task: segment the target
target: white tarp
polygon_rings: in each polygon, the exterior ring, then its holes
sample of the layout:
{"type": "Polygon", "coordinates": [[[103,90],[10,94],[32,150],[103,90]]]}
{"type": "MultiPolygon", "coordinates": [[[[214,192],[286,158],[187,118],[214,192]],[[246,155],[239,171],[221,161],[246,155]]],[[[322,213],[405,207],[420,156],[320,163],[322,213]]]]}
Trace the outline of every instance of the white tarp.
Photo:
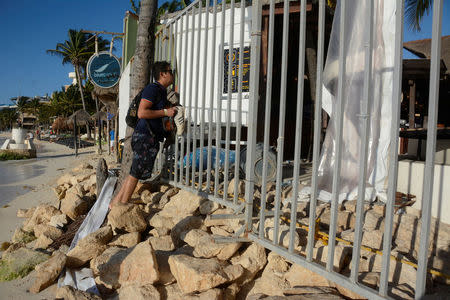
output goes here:
{"type": "MultiPolygon", "coordinates": [[[[346,68],[343,99],[344,103],[342,158],[340,178],[339,201],[356,199],[357,193],[357,187],[359,176],[361,132],[360,123],[360,103],[363,101],[366,39],[368,32],[367,20],[368,16],[368,7],[372,1],[348,0],[346,4],[346,20],[345,25],[346,35],[343,41],[339,40],[341,8],[340,1],[338,1],[333,22],[327,58],[324,71],[323,107],[331,117],[323,146],[321,159],[319,167],[319,199],[327,202],[331,199],[333,172],[336,160],[337,117],[334,113],[337,102],[338,82],[339,46],[341,42],[345,43],[346,68]]],[[[388,154],[392,113],[392,86],[394,59],[395,21],[395,1],[389,0],[375,0],[374,7],[373,61],[372,86],[369,99],[370,129],[367,177],[366,200],[373,200],[377,195],[379,199],[384,200],[387,188],[388,154]]]]}

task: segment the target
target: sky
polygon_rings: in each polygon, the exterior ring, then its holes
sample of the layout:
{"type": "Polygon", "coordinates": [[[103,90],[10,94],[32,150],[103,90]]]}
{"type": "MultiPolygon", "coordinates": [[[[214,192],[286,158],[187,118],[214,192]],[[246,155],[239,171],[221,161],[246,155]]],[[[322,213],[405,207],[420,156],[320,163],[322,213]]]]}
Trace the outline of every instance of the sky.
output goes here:
{"type": "MultiPolygon", "coordinates": [[[[11,104],[10,98],[19,96],[44,96],[58,90],[63,86],[71,83],[68,73],[73,71],[73,67],[69,64],[63,65],[60,57],[50,55],[46,53],[46,49],[55,49],[57,42],[64,42],[67,38],[68,29],[79,29],[118,32],[123,32],[123,19],[127,10],[131,10],[130,0],[16,0],[12,1],[0,0],[0,27],[2,31],[2,42],[0,48],[1,67],[0,76],[0,104],[11,104]]],[[[404,40],[407,41],[427,38],[431,38],[431,10],[430,15],[425,17],[422,23],[422,31],[418,33],[413,32],[405,26],[404,40]]],[[[442,30],[444,35],[450,35],[450,1],[444,1],[442,30]]],[[[116,50],[114,55],[121,57],[121,43],[119,39],[115,44],[116,50]]],[[[405,51],[405,58],[414,58],[414,56],[405,51]]],[[[111,36],[103,36],[109,40],[111,36]]],[[[159,0],[160,4],[166,1],[159,0]]]]}

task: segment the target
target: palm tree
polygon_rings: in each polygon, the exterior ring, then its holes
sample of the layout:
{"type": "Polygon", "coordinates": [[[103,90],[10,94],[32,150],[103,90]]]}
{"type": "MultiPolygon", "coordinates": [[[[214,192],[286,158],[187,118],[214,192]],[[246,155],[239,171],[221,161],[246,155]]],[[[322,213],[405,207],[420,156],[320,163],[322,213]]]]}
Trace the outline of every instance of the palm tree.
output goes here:
{"type": "Polygon", "coordinates": [[[406,0],[405,5],[405,14],[406,20],[410,27],[414,31],[421,31],[420,23],[425,13],[428,15],[430,10],[432,6],[432,0],[406,0]]]}
{"type": "Polygon", "coordinates": [[[15,103],[17,107],[17,111],[22,113],[26,111],[28,108],[28,103],[31,98],[26,96],[18,96],[20,97],[15,97],[10,99],[11,101],[15,103]]]}
{"type": "MultiPolygon", "coordinates": [[[[68,63],[73,64],[77,79],[77,83],[81,96],[83,108],[86,111],[86,106],[83,91],[81,76],[81,67],[84,67],[88,60],[95,52],[95,40],[91,38],[94,36],[89,33],[84,33],[80,30],[69,29],[68,34],[69,39],[61,43],[57,43],[56,48],[47,50],[47,53],[62,57],[62,64],[66,64],[68,63]]],[[[97,39],[99,52],[107,48],[108,41],[107,41],[99,37],[97,39]]],[[[88,125],[87,128],[88,138],[90,138],[90,131],[88,125]]]]}

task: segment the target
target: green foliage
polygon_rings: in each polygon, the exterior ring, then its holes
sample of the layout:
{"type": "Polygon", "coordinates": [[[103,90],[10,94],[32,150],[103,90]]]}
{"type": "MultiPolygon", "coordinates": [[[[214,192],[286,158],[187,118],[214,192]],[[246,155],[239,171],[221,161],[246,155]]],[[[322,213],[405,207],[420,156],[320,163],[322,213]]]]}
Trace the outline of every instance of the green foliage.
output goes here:
{"type": "Polygon", "coordinates": [[[428,15],[430,10],[432,6],[432,0],[406,0],[405,5],[405,14],[406,20],[409,25],[410,29],[414,31],[421,31],[420,23],[425,13],[428,15]]]}
{"type": "Polygon", "coordinates": [[[12,125],[16,122],[17,118],[17,113],[16,109],[12,108],[8,108],[0,110],[0,130],[4,130],[12,127],[12,125]]]}
{"type": "Polygon", "coordinates": [[[27,155],[15,153],[13,152],[2,152],[4,153],[0,153],[0,161],[13,160],[18,160],[29,159],[29,157],[27,155]]]}

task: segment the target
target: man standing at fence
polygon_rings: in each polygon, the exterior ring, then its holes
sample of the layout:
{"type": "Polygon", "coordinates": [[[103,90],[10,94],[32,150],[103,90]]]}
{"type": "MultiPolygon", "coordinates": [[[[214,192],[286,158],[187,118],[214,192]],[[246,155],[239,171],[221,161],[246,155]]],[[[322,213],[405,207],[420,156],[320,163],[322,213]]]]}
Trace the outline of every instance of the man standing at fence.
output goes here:
{"type": "Polygon", "coordinates": [[[156,81],[146,86],[142,93],[137,115],[139,119],[132,136],[131,144],[133,152],[133,157],[131,169],[129,174],[124,181],[120,190],[114,199],[110,202],[110,208],[117,204],[126,204],[130,199],[139,180],[144,180],[150,178],[153,167],[159,148],[159,144],[164,138],[164,131],[162,118],[166,116],[173,117],[177,111],[175,107],[166,108],[169,103],[167,100],[167,94],[166,89],[173,83],[174,79],[173,72],[168,62],[163,61],[154,63],[152,72],[156,81]]]}

